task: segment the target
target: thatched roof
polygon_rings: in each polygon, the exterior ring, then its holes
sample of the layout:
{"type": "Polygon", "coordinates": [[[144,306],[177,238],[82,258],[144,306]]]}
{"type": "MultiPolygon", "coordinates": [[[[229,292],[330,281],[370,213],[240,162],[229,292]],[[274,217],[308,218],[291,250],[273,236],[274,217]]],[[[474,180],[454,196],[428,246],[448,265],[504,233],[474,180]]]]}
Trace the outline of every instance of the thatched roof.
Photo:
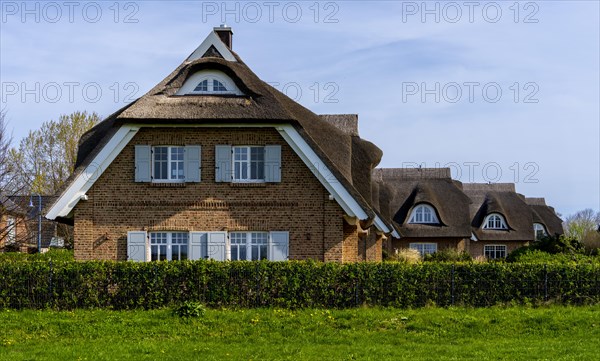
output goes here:
{"type": "Polygon", "coordinates": [[[532,211],[533,215],[533,221],[544,225],[549,235],[561,234],[565,233],[562,226],[562,221],[557,215],[553,207],[547,206],[544,198],[525,198],[525,202],[529,205],[532,211]]]}
{"type": "Polygon", "coordinates": [[[393,169],[374,169],[374,178],[380,180],[378,185],[380,197],[379,202],[381,214],[392,222],[401,237],[454,237],[467,238],[471,236],[471,228],[469,218],[469,198],[461,191],[460,182],[452,181],[449,168],[426,168],[422,169],[408,168],[397,168],[393,169]],[[411,212],[414,206],[422,203],[429,204],[435,208],[440,224],[435,225],[425,224],[412,224],[408,223],[411,212]]]}
{"type": "Polygon", "coordinates": [[[208,52],[204,57],[190,61],[185,61],[167,77],[141,98],[121,109],[96,126],[81,138],[75,172],[71,179],[76,176],[91,163],[95,156],[122,124],[142,123],[171,124],[232,123],[292,124],[325,164],[371,218],[375,215],[371,205],[371,191],[370,172],[380,161],[382,153],[375,145],[359,138],[356,122],[351,116],[326,115],[322,117],[305,108],[260,79],[248,67],[235,52],[236,62],[226,60],[216,54],[208,52]],[[245,96],[174,95],[191,75],[205,69],[218,70],[229,76],[245,96]]]}
{"type": "Polygon", "coordinates": [[[472,231],[479,240],[490,241],[528,241],[534,239],[533,228],[533,219],[531,209],[525,202],[525,197],[515,192],[515,186],[511,183],[485,184],[472,183],[465,183],[463,186],[464,193],[468,195],[472,202],[470,208],[472,231]],[[500,213],[505,219],[509,230],[484,230],[482,226],[486,216],[492,213],[500,213]]]}

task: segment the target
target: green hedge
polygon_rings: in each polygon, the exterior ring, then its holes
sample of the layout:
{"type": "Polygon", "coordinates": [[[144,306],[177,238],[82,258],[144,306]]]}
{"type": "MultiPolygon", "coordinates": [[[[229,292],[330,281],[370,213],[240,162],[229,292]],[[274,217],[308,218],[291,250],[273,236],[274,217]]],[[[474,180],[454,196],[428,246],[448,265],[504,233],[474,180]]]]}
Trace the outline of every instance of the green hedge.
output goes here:
{"type": "Polygon", "coordinates": [[[77,308],[148,309],[180,304],[186,301],[201,302],[212,307],[229,307],[344,308],[365,305],[408,308],[434,304],[441,306],[460,305],[477,307],[511,303],[534,303],[547,301],[565,304],[587,304],[600,302],[600,266],[591,264],[575,265],[558,265],[491,263],[427,263],[412,265],[393,263],[361,263],[343,264],[295,261],[287,262],[240,262],[185,261],[143,263],[113,262],[0,262],[0,308],[38,308],[71,309],[77,308]]]}

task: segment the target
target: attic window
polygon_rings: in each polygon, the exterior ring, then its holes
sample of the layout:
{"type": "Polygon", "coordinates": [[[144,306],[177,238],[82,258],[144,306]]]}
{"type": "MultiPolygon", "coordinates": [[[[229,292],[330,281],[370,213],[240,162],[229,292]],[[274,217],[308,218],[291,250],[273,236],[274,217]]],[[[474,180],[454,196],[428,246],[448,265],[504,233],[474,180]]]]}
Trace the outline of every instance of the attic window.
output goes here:
{"type": "Polygon", "coordinates": [[[188,78],[177,92],[176,95],[243,95],[232,79],[228,75],[223,72],[215,70],[202,70],[193,74],[188,78]]]}
{"type": "Polygon", "coordinates": [[[543,237],[547,236],[547,232],[543,224],[539,223],[535,223],[533,224],[534,228],[535,240],[537,241],[542,239],[543,237]]]}
{"type": "Polygon", "coordinates": [[[432,206],[425,204],[420,204],[413,209],[409,222],[413,224],[435,224],[439,223],[434,209],[432,206]]]}
{"type": "Polygon", "coordinates": [[[504,230],[508,229],[505,220],[503,216],[497,213],[492,213],[486,217],[483,228],[485,229],[496,230],[504,230]]]}

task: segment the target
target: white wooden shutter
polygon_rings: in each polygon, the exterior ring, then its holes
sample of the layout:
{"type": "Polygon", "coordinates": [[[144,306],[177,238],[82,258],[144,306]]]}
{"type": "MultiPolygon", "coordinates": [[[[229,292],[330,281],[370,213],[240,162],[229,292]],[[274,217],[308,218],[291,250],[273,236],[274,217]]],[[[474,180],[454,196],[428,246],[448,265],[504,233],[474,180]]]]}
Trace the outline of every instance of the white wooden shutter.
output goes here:
{"type": "Polygon", "coordinates": [[[129,261],[136,261],[145,262],[147,259],[147,233],[144,231],[129,231],[127,239],[127,256],[129,261]]]}
{"type": "Polygon", "coordinates": [[[135,145],[135,182],[151,182],[151,165],[152,161],[151,150],[151,146],[147,145],[135,145]]]}
{"type": "Polygon", "coordinates": [[[276,231],[278,232],[270,232],[269,253],[269,260],[274,261],[284,261],[288,260],[289,256],[289,232],[276,231]]]}
{"type": "Polygon", "coordinates": [[[226,232],[208,232],[207,253],[208,258],[213,259],[219,261],[224,261],[228,259],[227,254],[227,236],[226,232]]]}
{"type": "Polygon", "coordinates": [[[206,259],[208,254],[207,250],[208,240],[208,233],[204,232],[191,232],[190,241],[190,260],[206,259]]]}
{"type": "Polygon", "coordinates": [[[191,146],[185,146],[185,182],[201,182],[201,146],[197,145],[193,145],[191,146]]]}
{"type": "Polygon", "coordinates": [[[229,145],[215,145],[215,182],[232,182],[231,162],[232,164],[232,147],[229,145]]]}
{"type": "Polygon", "coordinates": [[[271,145],[269,146],[265,146],[265,182],[281,182],[281,145],[271,145]]]}

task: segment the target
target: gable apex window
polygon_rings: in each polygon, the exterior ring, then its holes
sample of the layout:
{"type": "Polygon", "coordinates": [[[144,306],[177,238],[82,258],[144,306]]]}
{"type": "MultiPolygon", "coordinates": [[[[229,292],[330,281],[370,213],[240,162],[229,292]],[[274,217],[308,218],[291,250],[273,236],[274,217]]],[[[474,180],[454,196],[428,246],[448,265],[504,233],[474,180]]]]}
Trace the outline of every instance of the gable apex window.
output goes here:
{"type": "Polygon", "coordinates": [[[534,232],[535,238],[536,241],[540,240],[544,237],[547,236],[547,232],[543,224],[539,223],[535,223],[533,224],[534,228],[534,232]]]}
{"type": "Polygon", "coordinates": [[[418,204],[413,210],[409,219],[409,223],[414,224],[438,224],[439,222],[436,215],[435,209],[431,206],[427,204],[418,204]]]}
{"type": "Polygon", "coordinates": [[[234,81],[227,75],[223,72],[215,70],[201,70],[191,75],[176,93],[176,95],[244,95],[236,85],[234,81]]]}
{"type": "Polygon", "coordinates": [[[483,229],[496,230],[507,230],[508,228],[506,224],[506,222],[504,218],[501,214],[497,213],[492,213],[488,215],[484,221],[483,225],[483,229]]]}

